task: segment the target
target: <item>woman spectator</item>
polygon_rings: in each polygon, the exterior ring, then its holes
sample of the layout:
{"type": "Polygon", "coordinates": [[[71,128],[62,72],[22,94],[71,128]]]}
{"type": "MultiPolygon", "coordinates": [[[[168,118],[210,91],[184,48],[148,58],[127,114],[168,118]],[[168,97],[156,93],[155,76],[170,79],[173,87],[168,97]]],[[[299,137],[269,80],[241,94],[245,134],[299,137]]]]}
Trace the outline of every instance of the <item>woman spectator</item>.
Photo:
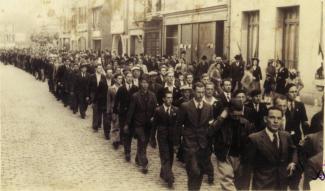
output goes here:
{"type": "Polygon", "coordinates": [[[257,58],[253,58],[252,61],[252,73],[254,78],[253,79],[253,89],[261,91],[259,90],[261,90],[260,83],[261,79],[262,81],[262,74],[261,69],[259,65],[259,59],[257,58]]]}

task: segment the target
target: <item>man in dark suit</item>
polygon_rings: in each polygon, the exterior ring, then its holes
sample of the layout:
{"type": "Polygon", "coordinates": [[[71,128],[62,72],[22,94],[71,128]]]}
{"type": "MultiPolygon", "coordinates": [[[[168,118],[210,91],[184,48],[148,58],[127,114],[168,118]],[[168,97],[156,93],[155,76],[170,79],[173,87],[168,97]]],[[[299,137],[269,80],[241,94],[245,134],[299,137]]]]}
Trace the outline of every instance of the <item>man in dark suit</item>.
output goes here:
{"type": "Polygon", "coordinates": [[[163,64],[160,68],[159,76],[156,78],[156,83],[157,83],[163,86],[165,82],[165,77],[167,70],[166,66],[164,65],[163,64]]]}
{"type": "Polygon", "coordinates": [[[231,76],[232,80],[232,90],[233,92],[236,88],[237,90],[241,89],[241,83],[240,83],[242,78],[244,74],[245,67],[245,63],[243,62],[242,57],[241,55],[236,55],[235,58],[235,62],[232,63],[230,67],[231,76]]]}
{"type": "Polygon", "coordinates": [[[262,103],[261,102],[261,92],[258,90],[253,90],[250,94],[251,98],[251,102],[250,100],[246,105],[246,107],[250,108],[251,112],[252,120],[251,122],[254,124],[256,132],[264,129],[265,128],[264,119],[267,113],[267,108],[266,104],[262,103]]]}
{"type": "Polygon", "coordinates": [[[195,84],[195,96],[193,100],[186,102],[181,105],[180,111],[180,115],[177,126],[178,132],[182,129],[183,142],[185,154],[186,169],[188,177],[188,182],[187,180],[189,190],[199,190],[201,186],[206,164],[209,160],[208,134],[209,124],[210,121],[213,120],[213,110],[211,106],[203,102],[203,98],[205,93],[205,89],[204,85],[200,82],[195,84]]]}
{"type": "Polygon", "coordinates": [[[97,130],[101,127],[102,123],[102,119],[104,116],[106,112],[107,106],[107,94],[108,88],[106,79],[103,68],[101,64],[97,64],[96,66],[96,70],[95,74],[90,77],[90,98],[93,105],[93,118],[92,127],[95,133],[99,131],[97,130]]]}
{"type": "Polygon", "coordinates": [[[297,146],[299,142],[303,137],[306,133],[309,126],[306,111],[304,104],[304,103],[296,101],[297,93],[298,93],[296,85],[292,84],[289,84],[286,89],[287,94],[288,106],[285,115],[286,119],[286,123],[285,130],[291,134],[292,136],[293,141],[297,146]]]}
{"type": "Polygon", "coordinates": [[[128,132],[130,127],[134,129],[135,134],[137,137],[137,152],[135,162],[140,166],[143,173],[146,174],[148,171],[148,161],[146,153],[148,143],[150,138],[151,132],[151,121],[154,114],[155,109],[157,105],[157,100],[153,92],[148,90],[149,84],[149,77],[144,74],[140,79],[140,90],[132,95],[130,104],[127,115],[127,125],[125,128],[128,132]]]}
{"type": "Polygon", "coordinates": [[[77,100],[77,107],[79,107],[80,114],[82,119],[84,119],[86,115],[86,111],[89,103],[88,103],[90,98],[89,95],[89,76],[87,73],[87,66],[84,64],[80,66],[80,70],[82,70],[77,74],[74,87],[76,88],[74,89],[77,100]]]}
{"type": "Polygon", "coordinates": [[[229,104],[232,97],[232,92],[231,94],[232,87],[232,83],[230,78],[226,79],[225,78],[222,82],[221,87],[222,89],[220,93],[219,91],[217,96],[216,94],[217,101],[218,100],[215,105],[214,110],[214,116],[219,116],[224,109],[224,108],[228,107],[229,104]]]}
{"type": "Polygon", "coordinates": [[[115,98],[114,104],[113,111],[114,114],[118,115],[119,124],[120,130],[120,138],[123,142],[124,146],[125,157],[126,161],[130,162],[130,157],[132,138],[134,133],[133,128],[129,128],[129,132],[124,132],[124,127],[126,123],[127,118],[127,114],[129,107],[132,95],[136,92],[138,91],[138,87],[132,84],[132,73],[128,70],[125,77],[125,81],[124,85],[119,88],[116,93],[115,98]]]}
{"type": "Polygon", "coordinates": [[[289,76],[289,72],[287,68],[285,68],[285,63],[279,60],[277,63],[277,67],[276,82],[276,92],[280,94],[284,95],[286,94],[286,90],[285,88],[286,84],[286,80],[289,76]]]}
{"type": "MultiPolygon", "coordinates": [[[[249,174],[252,170],[253,175],[252,188],[254,190],[287,190],[287,186],[289,185],[289,178],[294,172],[297,161],[297,151],[295,146],[289,133],[280,130],[283,115],[282,110],[276,107],[270,107],[268,111],[266,119],[266,128],[263,130],[249,136],[249,142],[247,145],[246,154],[244,155],[244,159],[247,169],[246,167],[247,178],[249,174]]],[[[248,189],[250,180],[247,180],[246,189],[248,189]]]]}
{"type": "Polygon", "coordinates": [[[165,90],[163,99],[164,103],[156,109],[153,120],[153,129],[155,133],[157,129],[157,134],[159,150],[161,165],[160,177],[168,183],[168,187],[171,188],[174,182],[174,176],[172,170],[174,155],[175,150],[174,149],[175,142],[177,142],[176,129],[176,120],[178,111],[177,107],[172,106],[173,96],[171,91],[165,90]]]}
{"type": "Polygon", "coordinates": [[[159,105],[162,105],[163,101],[164,92],[168,90],[168,91],[172,92],[173,96],[173,105],[175,105],[176,100],[177,100],[181,97],[181,93],[179,89],[174,85],[174,72],[170,72],[172,71],[168,72],[165,78],[166,80],[164,87],[157,93],[157,100],[159,105]]]}

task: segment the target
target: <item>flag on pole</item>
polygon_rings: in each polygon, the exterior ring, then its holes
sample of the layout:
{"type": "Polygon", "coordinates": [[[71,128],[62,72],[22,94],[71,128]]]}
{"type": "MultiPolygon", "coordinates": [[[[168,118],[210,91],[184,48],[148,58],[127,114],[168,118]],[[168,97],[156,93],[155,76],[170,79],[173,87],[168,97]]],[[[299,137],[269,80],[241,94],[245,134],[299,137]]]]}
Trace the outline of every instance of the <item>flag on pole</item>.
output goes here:
{"type": "Polygon", "coordinates": [[[323,49],[321,43],[319,43],[318,55],[322,56],[321,57],[321,60],[324,61],[324,54],[323,49]]]}

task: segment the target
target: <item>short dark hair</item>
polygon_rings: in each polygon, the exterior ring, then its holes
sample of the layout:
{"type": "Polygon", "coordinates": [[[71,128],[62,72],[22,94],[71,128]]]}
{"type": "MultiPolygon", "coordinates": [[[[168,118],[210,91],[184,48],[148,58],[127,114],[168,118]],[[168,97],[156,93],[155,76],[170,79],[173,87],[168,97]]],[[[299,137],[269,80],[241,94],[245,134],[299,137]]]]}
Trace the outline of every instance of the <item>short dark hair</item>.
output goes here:
{"type": "Polygon", "coordinates": [[[231,78],[226,78],[222,80],[221,85],[222,87],[226,81],[229,81],[231,84],[232,80],[231,78]]]}
{"type": "Polygon", "coordinates": [[[283,95],[280,95],[276,96],[273,100],[273,105],[275,105],[275,104],[278,99],[283,100],[288,100],[286,99],[288,98],[283,95]]]}
{"type": "Polygon", "coordinates": [[[165,98],[167,94],[174,94],[172,92],[167,89],[165,90],[164,91],[163,98],[165,98]]]}
{"type": "Polygon", "coordinates": [[[283,115],[284,115],[282,110],[278,107],[274,106],[271,106],[269,109],[268,107],[267,116],[271,110],[277,110],[281,112],[281,116],[283,117],[283,115]]]}
{"type": "Polygon", "coordinates": [[[201,82],[196,82],[194,85],[194,89],[199,88],[205,88],[204,84],[201,82]]]}

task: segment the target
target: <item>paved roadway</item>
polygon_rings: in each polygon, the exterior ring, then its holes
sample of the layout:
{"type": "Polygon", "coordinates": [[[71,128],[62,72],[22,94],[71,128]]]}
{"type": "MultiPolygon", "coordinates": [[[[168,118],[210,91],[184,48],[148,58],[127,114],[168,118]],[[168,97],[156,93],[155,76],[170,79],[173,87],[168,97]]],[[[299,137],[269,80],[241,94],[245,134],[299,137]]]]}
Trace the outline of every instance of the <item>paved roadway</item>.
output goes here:
{"type": "MultiPolygon", "coordinates": [[[[87,117],[83,120],[66,108],[49,93],[47,84],[36,80],[29,74],[12,66],[0,64],[0,72],[1,86],[0,90],[1,114],[1,190],[5,191],[18,190],[31,191],[36,190],[47,191],[45,190],[66,191],[129,190],[167,190],[165,185],[159,178],[160,163],[158,155],[158,150],[150,148],[148,152],[150,166],[148,175],[143,175],[134,164],[135,144],[132,145],[132,164],[125,162],[122,148],[117,151],[113,150],[111,141],[105,141],[102,128],[98,134],[92,132],[91,125],[91,111],[87,110],[87,117]]],[[[174,166],[174,170],[176,181],[174,190],[187,190],[185,168],[177,161],[174,166]]],[[[209,186],[206,178],[201,190],[218,190],[217,185],[209,186]]]]}
{"type": "MultiPolygon", "coordinates": [[[[110,141],[105,140],[102,130],[96,134],[91,131],[91,113],[89,109],[85,120],[81,120],[79,115],[75,115],[54,98],[48,91],[47,84],[36,80],[29,74],[12,66],[0,64],[1,88],[0,87],[1,117],[1,190],[7,191],[16,190],[32,191],[37,190],[48,191],[46,190],[65,191],[130,190],[167,190],[165,184],[160,180],[159,175],[160,164],[157,150],[149,148],[148,153],[150,165],[148,175],[143,175],[134,164],[135,153],[133,148],[131,164],[125,162],[122,149],[114,151],[110,141]]],[[[175,190],[187,190],[185,168],[177,161],[174,166],[174,171],[176,179],[175,190]]],[[[201,190],[220,190],[218,185],[208,186],[206,176],[201,190]]],[[[311,106],[307,107],[309,117],[319,109],[311,106]]],[[[212,161],[215,165],[215,157],[212,161]]]]}

